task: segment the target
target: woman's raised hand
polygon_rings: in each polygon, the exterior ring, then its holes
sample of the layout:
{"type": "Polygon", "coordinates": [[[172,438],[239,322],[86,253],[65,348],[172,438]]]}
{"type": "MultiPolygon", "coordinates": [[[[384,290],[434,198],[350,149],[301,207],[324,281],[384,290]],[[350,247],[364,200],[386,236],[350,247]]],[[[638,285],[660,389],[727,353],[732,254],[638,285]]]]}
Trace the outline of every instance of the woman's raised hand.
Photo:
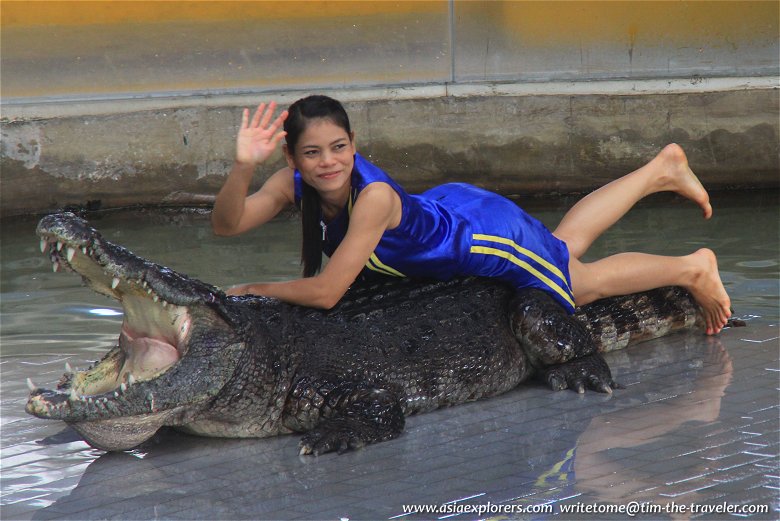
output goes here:
{"type": "Polygon", "coordinates": [[[275,101],[268,104],[261,102],[250,122],[249,116],[249,109],[244,109],[240,128],[237,136],[236,153],[237,162],[254,166],[263,163],[273,152],[281,140],[285,137],[286,133],[280,130],[289,112],[284,111],[271,122],[276,106],[275,101]]]}

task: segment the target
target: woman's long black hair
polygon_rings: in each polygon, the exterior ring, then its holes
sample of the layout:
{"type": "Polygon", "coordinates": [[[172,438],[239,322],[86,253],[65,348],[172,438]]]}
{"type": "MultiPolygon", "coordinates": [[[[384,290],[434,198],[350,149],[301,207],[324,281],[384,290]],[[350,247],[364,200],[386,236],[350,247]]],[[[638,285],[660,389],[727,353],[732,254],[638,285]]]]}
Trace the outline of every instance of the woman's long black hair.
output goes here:
{"type": "MultiPolygon", "coordinates": [[[[310,120],[317,119],[325,119],[342,128],[351,136],[351,129],[348,116],[343,106],[337,100],[321,95],[312,95],[295,101],[288,109],[288,116],[284,123],[288,153],[294,155],[295,148],[301,135],[305,130],[310,120]]],[[[303,266],[303,277],[310,277],[320,271],[322,263],[322,248],[323,234],[320,196],[316,190],[304,181],[301,201],[302,221],[302,246],[301,259],[303,266]]]]}

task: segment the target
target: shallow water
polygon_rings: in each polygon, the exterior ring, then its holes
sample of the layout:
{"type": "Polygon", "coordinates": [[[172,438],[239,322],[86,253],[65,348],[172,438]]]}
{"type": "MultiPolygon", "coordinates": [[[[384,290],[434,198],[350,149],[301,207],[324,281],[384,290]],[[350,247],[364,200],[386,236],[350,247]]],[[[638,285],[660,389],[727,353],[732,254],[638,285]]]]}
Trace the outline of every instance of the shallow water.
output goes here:
{"type": "MultiPolygon", "coordinates": [[[[62,374],[65,361],[81,367],[99,358],[116,340],[121,323],[121,306],[81,285],[79,278],[72,274],[52,273],[50,262],[41,254],[34,232],[37,220],[21,219],[1,223],[0,338],[2,381],[2,494],[3,518],[29,518],[73,490],[93,464],[103,460],[102,452],[89,448],[59,423],[35,419],[24,414],[27,376],[42,386],[51,387],[62,374]]],[[[681,256],[706,245],[717,252],[722,279],[732,298],[734,313],[756,327],[768,349],[777,349],[779,257],[778,194],[774,192],[713,193],[714,217],[708,221],[700,219],[697,208],[679,198],[659,197],[637,207],[595,244],[587,256],[592,259],[620,251],[640,251],[681,256]]],[[[295,218],[282,218],[239,238],[219,238],[212,235],[206,216],[195,213],[165,213],[125,212],[91,217],[91,222],[107,239],[125,246],[141,256],[221,287],[253,280],[285,280],[299,275],[299,224],[295,218]]],[[[519,203],[552,228],[573,200],[525,199],[519,203]]],[[[216,441],[185,437],[189,446],[219,447],[216,441]]],[[[79,516],[111,517],[109,510],[85,510],[79,516]]],[[[388,455],[374,446],[363,453],[388,455]]],[[[419,429],[425,429],[425,416],[415,420],[419,429]]],[[[665,344],[664,339],[653,348],[663,351],[665,344]]],[[[182,494],[195,494],[184,486],[182,494]]],[[[206,510],[216,516],[220,510],[206,510]]],[[[287,451],[291,442],[282,442],[287,451]]],[[[295,453],[278,455],[283,459],[295,453]]]]}

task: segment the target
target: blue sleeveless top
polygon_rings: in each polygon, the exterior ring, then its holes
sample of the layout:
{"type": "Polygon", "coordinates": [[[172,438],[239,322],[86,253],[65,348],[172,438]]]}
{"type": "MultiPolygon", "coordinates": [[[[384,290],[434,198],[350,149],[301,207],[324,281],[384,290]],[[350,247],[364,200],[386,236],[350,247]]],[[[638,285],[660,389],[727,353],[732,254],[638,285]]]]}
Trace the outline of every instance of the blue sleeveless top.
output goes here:
{"type": "MultiPolygon", "coordinates": [[[[459,275],[493,277],[507,282],[517,288],[534,287],[547,291],[571,313],[575,307],[568,268],[569,254],[565,243],[552,235],[542,223],[529,215],[511,201],[494,193],[463,183],[444,184],[418,195],[410,195],[385,173],[357,153],[351,179],[351,193],[345,208],[330,222],[321,221],[324,235],[323,252],[330,257],[346,235],[351,209],[362,190],[371,183],[382,182],[392,187],[401,199],[402,213],[400,224],[392,230],[386,230],[364,269],[364,273],[377,273],[390,276],[429,278],[447,280],[459,275]]],[[[303,182],[300,172],[296,170],[294,175],[296,203],[300,209],[303,182]]]]}

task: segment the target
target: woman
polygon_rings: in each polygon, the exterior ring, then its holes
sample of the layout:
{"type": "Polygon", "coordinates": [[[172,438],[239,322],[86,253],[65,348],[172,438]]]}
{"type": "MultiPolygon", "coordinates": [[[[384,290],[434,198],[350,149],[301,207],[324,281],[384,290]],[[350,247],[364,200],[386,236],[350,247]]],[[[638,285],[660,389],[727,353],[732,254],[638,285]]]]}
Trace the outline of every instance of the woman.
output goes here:
{"type": "Polygon", "coordinates": [[[327,309],[334,306],[364,269],[387,275],[429,277],[445,280],[461,274],[494,277],[518,287],[537,287],[548,292],[569,311],[600,298],[637,292],[669,285],[687,287],[704,311],[707,334],[717,334],[730,316],[730,300],[719,277],[715,255],[710,249],[701,249],[687,256],[671,257],[626,252],[587,264],[578,260],[596,239],[647,194],[671,190],[698,203],[707,219],[712,213],[708,194],[688,166],[684,151],[675,144],[668,145],[650,163],[586,196],[567,213],[553,233],[506,198],[465,184],[445,184],[418,196],[410,196],[386,174],[356,153],[355,138],[342,104],[326,96],[309,96],[296,102],[274,119],[275,103],[259,105],[250,122],[250,111],[245,108],[237,140],[236,160],[226,182],[217,197],[211,220],[216,235],[235,235],[265,223],[292,203],[302,208],[304,278],[287,282],[246,284],[230,289],[229,294],[257,294],[277,298],[291,303],[327,309]],[[288,166],[274,173],[256,193],[246,196],[256,166],[265,162],[284,137],[283,151],[288,166]],[[320,273],[322,251],[331,259],[320,273]]]}

